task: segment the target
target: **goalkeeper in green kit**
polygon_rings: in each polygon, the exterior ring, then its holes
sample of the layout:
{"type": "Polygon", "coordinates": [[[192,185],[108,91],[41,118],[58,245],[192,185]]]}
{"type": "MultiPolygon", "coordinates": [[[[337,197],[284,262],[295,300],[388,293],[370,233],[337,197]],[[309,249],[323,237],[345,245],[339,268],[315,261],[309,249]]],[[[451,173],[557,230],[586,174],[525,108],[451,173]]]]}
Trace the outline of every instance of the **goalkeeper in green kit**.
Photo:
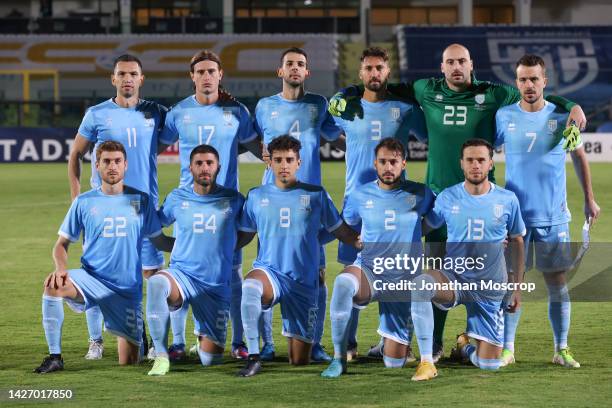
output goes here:
{"type": "MultiPolygon", "coordinates": [[[[475,137],[482,138],[493,144],[495,137],[495,114],[499,108],[520,101],[521,97],[517,89],[508,85],[476,80],[473,73],[473,64],[468,49],[459,44],[450,44],[442,54],[441,70],[445,78],[418,79],[412,83],[405,83],[388,86],[389,92],[398,96],[414,100],[420,105],[425,115],[428,138],[428,152],[426,184],[437,194],[446,188],[464,180],[464,175],[460,167],[461,146],[464,142],[475,137]]],[[[546,99],[570,112],[567,123],[565,147],[572,151],[580,142],[580,132],[586,125],[586,118],[580,106],[564,98],[549,95],[546,99]]],[[[329,110],[332,115],[345,116],[360,113],[352,108],[354,101],[363,94],[363,89],[355,86],[344,89],[330,100],[329,110]]],[[[447,312],[434,307],[434,362],[443,356],[443,332],[447,312]]],[[[447,238],[445,226],[426,235],[430,256],[444,256],[444,244],[447,238]]],[[[381,344],[370,350],[370,357],[379,354],[381,344]]],[[[488,179],[495,181],[492,169],[488,179]]]]}

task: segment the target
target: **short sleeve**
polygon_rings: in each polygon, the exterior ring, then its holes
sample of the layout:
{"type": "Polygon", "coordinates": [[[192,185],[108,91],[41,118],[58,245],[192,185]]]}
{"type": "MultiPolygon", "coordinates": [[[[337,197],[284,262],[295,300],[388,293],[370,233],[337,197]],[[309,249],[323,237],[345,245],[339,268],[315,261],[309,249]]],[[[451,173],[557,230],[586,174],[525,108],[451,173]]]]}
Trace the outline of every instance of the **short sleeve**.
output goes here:
{"type": "Polygon", "coordinates": [[[240,143],[246,143],[255,139],[257,135],[253,126],[253,121],[251,116],[247,108],[241,105],[240,110],[240,121],[238,138],[240,143]]]}
{"type": "Polygon", "coordinates": [[[321,219],[321,224],[327,231],[332,232],[338,228],[339,228],[343,221],[338,212],[331,198],[325,190],[321,190],[321,204],[322,208],[321,219]]]}
{"type": "Polygon", "coordinates": [[[147,196],[143,200],[144,204],[143,223],[143,234],[147,237],[154,237],[160,235],[162,230],[162,226],[159,219],[153,203],[147,196]]]}
{"type": "Polygon", "coordinates": [[[342,215],[347,224],[351,226],[355,226],[360,224],[362,220],[359,213],[358,200],[355,199],[355,194],[350,194],[347,198],[342,211],[342,215]]]}
{"type": "Polygon", "coordinates": [[[166,198],[157,212],[160,221],[162,225],[167,227],[175,222],[175,217],[173,212],[174,206],[174,195],[172,191],[166,198]]]}
{"type": "Polygon", "coordinates": [[[93,112],[91,108],[86,111],[86,112],[78,129],[78,133],[84,137],[89,141],[96,144],[97,138],[97,130],[95,124],[95,117],[93,112]]]}
{"type": "Polygon", "coordinates": [[[179,139],[178,131],[176,126],[177,114],[177,110],[176,106],[169,110],[165,116],[164,125],[160,135],[159,140],[162,144],[170,145],[175,143],[179,139]]]}
{"type": "Polygon", "coordinates": [[[524,236],[526,233],[526,228],[520,212],[520,208],[518,199],[516,195],[512,194],[511,207],[510,217],[508,219],[507,229],[509,234],[512,239],[519,236],[524,236]]]}
{"type": "Polygon", "coordinates": [[[328,111],[328,102],[323,99],[323,106],[320,111],[322,116],[323,116],[321,124],[321,135],[325,140],[329,141],[333,141],[337,140],[342,132],[342,128],[337,125],[336,122],[332,116],[328,111]]]}
{"type": "Polygon", "coordinates": [[[83,222],[81,214],[81,208],[82,204],[78,197],[72,202],[72,203],[57,234],[73,242],[77,242],[83,229],[83,222]]]}
{"type": "Polygon", "coordinates": [[[433,228],[440,228],[445,222],[444,214],[444,210],[445,194],[441,193],[436,199],[432,209],[426,214],[425,219],[428,224],[433,228]]]}
{"type": "Polygon", "coordinates": [[[256,219],[253,209],[253,202],[256,200],[251,192],[249,192],[244,203],[240,217],[239,222],[238,230],[246,232],[257,232],[257,228],[256,219]]]}
{"type": "Polygon", "coordinates": [[[496,125],[496,131],[494,145],[495,147],[499,147],[505,143],[504,136],[504,130],[503,132],[504,126],[505,128],[503,114],[501,110],[498,110],[495,117],[496,125]]]}

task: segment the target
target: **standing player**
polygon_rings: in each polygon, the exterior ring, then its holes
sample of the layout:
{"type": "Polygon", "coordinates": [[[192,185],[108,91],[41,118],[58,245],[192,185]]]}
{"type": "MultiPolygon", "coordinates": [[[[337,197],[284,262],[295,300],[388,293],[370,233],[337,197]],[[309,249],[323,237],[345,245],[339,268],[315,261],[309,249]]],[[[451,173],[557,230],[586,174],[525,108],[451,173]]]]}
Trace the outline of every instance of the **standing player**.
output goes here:
{"type": "Polygon", "coordinates": [[[383,361],[387,368],[403,368],[408,355],[413,325],[418,339],[421,361],[416,373],[412,378],[416,381],[432,379],[438,374],[432,360],[432,344],[433,314],[431,302],[412,302],[412,309],[409,297],[385,288],[384,284],[396,284],[420,274],[420,269],[401,271],[378,271],[376,260],[384,260],[407,256],[416,260],[423,256],[421,224],[423,216],[433,208],[434,195],[424,184],[401,180],[401,175],[406,163],[404,146],[397,139],[385,138],[376,146],[374,166],[379,180],[358,187],[347,199],[343,213],[346,222],[350,225],[362,225],[361,236],[364,246],[353,265],[348,266],[336,277],[330,308],[330,319],[332,323],[332,337],[334,345],[334,360],[321,375],[328,378],[335,378],[345,373],[347,368],[347,330],[353,304],[365,305],[378,300],[380,321],[378,332],[384,339],[383,361]]]}
{"type": "MultiPolygon", "coordinates": [[[[217,178],[217,183],[229,189],[238,190],[238,156],[239,144],[243,145],[256,155],[261,157],[261,147],[254,130],[248,109],[242,104],[234,100],[220,100],[220,82],[223,77],[223,71],[219,57],[211,51],[203,50],[193,56],[190,63],[190,75],[195,87],[195,93],[174,105],[168,113],[162,137],[173,142],[179,141],[179,153],[181,172],[179,187],[189,186],[194,182],[190,169],[190,153],[197,145],[206,144],[214,147],[219,154],[221,166],[217,178]]],[[[247,355],[242,338],[242,325],[240,319],[240,303],[242,278],[241,265],[241,253],[237,252],[233,265],[232,298],[230,313],[233,331],[232,340],[232,356],[245,359],[247,355]]],[[[170,348],[170,358],[180,359],[185,353],[185,323],[188,310],[188,303],[184,303],[184,307],[171,314],[173,344],[170,348]]]]}
{"type": "MultiPolygon", "coordinates": [[[[304,82],[309,75],[306,51],[293,47],[283,52],[277,74],[283,81],[282,93],[260,99],[255,110],[255,127],[263,137],[264,147],[277,137],[287,134],[299,140],[301,144],[300,156],[301,165],[297,172],[297,179],[304,183],[321,185],[320,138],[330,141],[336,140],[341,132],[327,110],[327,101],[323,96],[305,92],[304,82]]],[[[323,333],[326,309],[327,289],[325,282],[325,249],[321,245],[318,317],[311,357],[313,361],[327,361],[331,360],[320,344],[323,333]]],[[[264,344],[261,353],[261,360],[266,361],[274,359],[274,347],[272,335],[272,308],[262,313],[262,318],[264,326],[262,331],[264,344]]],[[[274,183],[274,175],[270,167],[267,167],[261,184],[274,183]]]]}
{"type": "Polygon", "coordinates": [[[148,375],[165,375],[169,370],[169,360],[166,345],[170,308],[179,308],[185,303],[191,304],[198,330],[199,342],[198,352],[202,365],[207,366],[221,363],[226,340],[227,320],[229,313],[231,295],[232,263],[237,241],[237,226],[244,199],[240,193],[216,184],[216,179],[220,166],[218,152],[210,145],[199,145],[190,154],[190,171],[194,181],[193,186],[184,186],[171,191],[158,213],[162,224],[166,226],[174,224],[176,239],[168,269],[159,271],[147,280],[147,320],[156,351],[155,363],[148,375]]]}
{"type": "MultiPolygon", "coordinates": [[[[467,332],[457,337],[457,346],[451,353],[452,358],[471,361],[475,366],[485,370],[496,370],[500,367],[503,335],[502,300],[506,291],[484,285],[507,283],[506,263],[504,257],[504,242],[509,235],[512,258],[512,266],[521,278],[524,266],[523,237],[525,228],[520,212],[518,200],[514,193],[496,186],[486,178],[493,167],[493,148],[486,140],[473,139],[466,142],[461,149],[461,166],[465,175],[465,181],[446,189],[437,197],[434,209],[426,218],[427,223],[436,229],[446,223],[448,234],[443,270],[431,270],[415,279],[418,298],[426,302],[432,300],[442,308],[450,308],[464,303],[467,313],[467,332]],[[470,338],[475,340],[475,346],[470,343],[470,338]]],[[[520,299],[518,287],[513,296],[520,299]]]]}
{"type": "MultiPolygon", "coordinates": [[[[446,188],[461,182],[464,176],[459,165],[462,144],[476,135],[493,144],[495,137],[495,112],[503,106],[514,104],[520,100],[520,94],[514,87],[476,80],[473,71],[473,62],[467,49],[459,44],[451,44],[442,52],[441,70],[443,78],[419,79],[410,84],[390,85],[389,90],[410,100],[416,100],[421,107],[425,115],[428,139],[428,151],[426,183],[436,195],[446,188]]],[[[443,333],[447,312],[434,307],[435,326],[434,333],[434,362],[443,356],[443,333]]],[[[549,96],[546,98],[570,112],[567,125],[574,121],[582,130],[586,125],[586,117],[579,106],[561,97],[549,96]]],[[[432,255],[440,255],[444,253],[444,243],[447,237],[446,230],[442,228],[431,232],[426,236],[427,248],[432,255]]],[[[338,116],[346,106],[345,93],[354,97],[362,92],[355,87],[351,87],[334,96],[330,101],[330,112],[338,116]]],[[[493,170],[489,176],[494,182],[493,170]]]]}
{"type": "Polygon", "coordinates": [[[280,302],[283,321],[283,335],[288,337],[289,362],[295,366],[309,363],[317,315],[317,301],[319,281],[318,270],[320,252],[318,239],[320,227],[324,228],[338,238],[354,245],[358,245],[358,235],[342,221],[329,196],[322,187],[299,182],[296,176],[300,163],[300,142],[291,136],[282,136],[275,139],[268,145],[275,181],[250,190],[243,209],[240,230],[247,233],[238,245],[246,245],[257,232],[259,239],[258,255],[243,284],[242,315],[249,353],[247,365],[239,371],[238,376],[251,377],[261,370],[259,350],[259,321],[262,309],[280,302]]]}
{"type": "MultiPolygon", "coordinates": [[[[105,141],[111,140],[121,142],[126,148],[130,169],[126,174],[126,184],[150,195],[151,201],[155,207],[158,201],[157,154],[163,151],[169,142],[160,137],[160,132],[163,126],[166,113],[166,108],[154,102],[139,99],[139,91],[144,81],[141,62],[134,55],[124,54],[115,59],[111,81],[116,90],[116,96],[88,109],[78,130],[69,158],[68,172],[72,201],[77,197],[81,189],[80,179],[82,158],[85,154],[105,141]]],[[[102,327],[102,315],[99,307],[87,308],[86,315],[89,337],[89,349],[85,359],[101,359],[103,352],[102,327]]],[[[155,249],[147,238],[143,243],[142,259],[143,273],[145,277],[164,265],[163,254],[155,249]]],[[[100,177],[94,168],[94,160],[92,160],[91,187],[96,188],[101,185],[100,177]]]]}
{"type": "MultiPolygon", "coordinates": [[[[389,137],[399,138],[406,146],[410,133],[423,141],[426,137],[426,133],[423,113],[416,105],[392,99],[387,91],[387,83],[390,72],[388,54],[386,50],[376,47],[371,47],[364,50],[361,57],[361,64],[359,74],[365,88],[363,96],[359,101],[353,101],[356,106],[348,106],[353,110],[359,110],[364,113],[360,117],[345,115],[335,118],[337,123],[344,131],[346,139],[346,174],[345,201],[359,186],[377,180],[376,172],[372,165],[374,161],[374,147],[383,139],[389,137]]],[[[359,309],[355,308],[350,324],[349,335],[348,358],[350,362],[357,356],[357,348],[356,335],[359,309]]],[[[339,242],[338,255],[338,261],[346,266],[353,264],[358,253],[351,247],[339,242]]],[[[360,230],[361,225],[354,225],[355,230],[360,230]]]]}
{"type": "Polygon", "coordinates": [[[105,141],[98,145],[96,152],[95,167],[101,179],[101,186],[76,197],[71,206],[58,233],[59,237],[52,252],[56,270],[46,278],[42,303],[43,325],[50,354],[34,372],[47,373],[64,369],[61,354],[61,335],[64,315],[63,300],[75,311],[80,312],[95,306],[100,307],[103,313],[106,329],[118,335],[119,364],[136,364],[139,359],[139,348],[142,337],[142,312],[141,307],[142,293],[141,250],[144,237],[150,237],[158,245],[163,246],[161,227],[149,195],[124,185],[123,178],[127,167],[126,152],[122,144],[112,141],[105,141]],[[83,255],[81,259],[81,269],[67,270],[69,245],[79,239],[83,231],[83,255]]]}
{"type": "MultiPolygon", "coordinates": [[[[519,102],[501,109],[497,112],[497,145],[505,144],[506,164],[506,188],[517,194],[527,229],[525,241],[527,253],[527,270],[532,268],[534,255],[537,269],[543,272],[549,295],[549,317],[554,337],[554,352],[553,363],[576,368],[581,365],[570,354],[567,342],[570,323],[571,305],[566,284],[566,274],[572,263],[570,247],[569,224],[571,216],[567,207],[565,161],[566,155],[563,145],[562,127],[568,115],[545,101],[543,94],[547,81],[544,60],[537,55],[525,55],[516,63],[516,83],[522,97],[519,102]]],[[[584,209],[586,218],[590,224],[598,217],[600,210],[595,200],[592,189],[590,172],[584,149],[580,145],[570,153],[584,196],[584,209]]],[[[503,366],[514,362],[514,338],[522,308],[517,308],[515,313],[505,313],[505,334],[503,356],[503,366]]]]}

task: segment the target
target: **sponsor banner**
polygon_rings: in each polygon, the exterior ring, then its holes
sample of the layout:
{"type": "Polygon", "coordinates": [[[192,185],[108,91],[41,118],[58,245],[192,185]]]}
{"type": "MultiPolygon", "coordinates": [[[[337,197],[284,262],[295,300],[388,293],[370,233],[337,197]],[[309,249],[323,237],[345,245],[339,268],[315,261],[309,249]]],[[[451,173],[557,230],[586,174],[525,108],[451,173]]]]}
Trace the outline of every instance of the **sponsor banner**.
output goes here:
{"type": "MultiPolygon", "coordinates": [[[[77,128],[28,128],[6,127],[0,129],[0,163],[19,162],[67,162],[70,150],[77,132],[77,128]]],[[[612,133],[582,133],[584,148],[589,162],[612,162],[612,133]]],[[[427,160],[427,145],[411,139],[408,145],[408,161],[427,160]]],[[[344,161],[344,152],[331,148],[330,143],[325,143],[320,150],[322,161],[344,161]]],[[[158,156],[158,163],[179,163],[178,142],[158,156]]],[[[261,162],[255,156],[247,152],[239,156],[239,162],[261,162]]],[[[495,161],[505,162],[505,157],[501,148],[495,155],[495,161]]],[[[84,158],[89,161],[89,153],[84,158]]],[[[571,160],[568,154],[567,160],[571,160]]]]}
{"type": "Polygon", "coordinates": [[[515,84],[515,64],[520,57],[528,53],[540,55],[546,62],[548,80],[547,93],[562,95],[579,103],[584,107],[589,109],[604,101],[608,102],[612,93],[612,26],[530,26],[526,27],[508,26],[464,27],[417,27],[399,26],[396,32],[398,40],[398,53],[402,81],[411,81],[416,79],[440,76],[440,62],[444,48],[451,42],[461,43],[469,49],[474,64],[475,74],[478,79],[511,84],[515,84]]]}
{"type": "MultiPolygon", "coordinates": [[[[235,96],[265,96],[278,92],[280,82],[276,75],[281,51],[293,46],[302,47],[308,54],[308,62],[311,76],[308,80],[308,87],[310,91],[326,95],[335,92],[335,74],[338,62],[336,39],[334,35],[250,35],[61,35],[0,35],[0,82],[15,80],[7,77],[26,71],[58,71],[60,78],[61,94],[73,97],[107,94],[109,85],[109,75],[112,70],[114,58],[125,53],[135,54],[141,60],[146,78],[143,94],[146,98],[163,97],[183,97],[193,92],[192,83],[189,77],[189,61],[198,50],[209,49],[217,53],[220,57],[224,71],[223,85],[235,96]]],[[[38,84],[32,84],[39,95],[52,95],[52,81],[40,80],[38,84]]],[[[3,86],[3,90],[15,88],[14,95],[4,94],[7,99],[21,99],[20,87],[3,86]]]]}

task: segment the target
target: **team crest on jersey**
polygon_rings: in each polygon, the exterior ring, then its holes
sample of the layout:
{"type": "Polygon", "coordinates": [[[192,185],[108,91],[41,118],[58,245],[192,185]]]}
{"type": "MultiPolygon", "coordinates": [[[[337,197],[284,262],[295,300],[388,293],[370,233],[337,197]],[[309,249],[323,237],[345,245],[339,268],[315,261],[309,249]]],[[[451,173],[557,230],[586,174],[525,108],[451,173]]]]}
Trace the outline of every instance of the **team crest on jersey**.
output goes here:
{"type": "Polygon", "coordinates": [[[300,204],[303,210],[310,211],[310,195],[300,195],[300,204]]]}
{"type": "Polygon", "coordinates": [[[413,208],[416,204],[416,196],[412,195],[410,195],[406,197],[406,203],[409,208],[413,208]]]}
{"type": "Polygon", "coordinates": [[[504,205],[502,204],[496,204],[493,209],[494,215],[497,219],[499,219],[503,216],[504,210],[504,205]]]}
{"type": "Polygon", "coordinates": [[[484,103],[485,99],[485,95],[483,94],[477,94],[475,97],[475,102],[480,105],[480,104],[484,103]]]}
{"type": "Polygon", "coordinates": [[[391,115],[392,119],[396,121],[399,119],[400,115],[400,108],[391,108],[391,115]]]}
{"type": "Polygon", "coordinates": [[[132,200],[131,199],[130,204],[134,210],[135,214],[139,214],[140,212],[140,200],[132,200]]]}
{"type": "Polygon", "coordinates": [[[233,115],[231,111],[229,110],[224,110],[223,112],[223,116],[224,120],[226,123],[226,125],[231,125],[231,123],[233,115]]]}
{"type": "Polygon", "coordinates": [[[233,212],[232,211],[231,205],[229,200],[224,200],[222,203],[222,211],[224,215],[229,215],[233,212]]]}
{"type": "Polygon", "coordinates": [[[269,206],[269,199],[267,198],[263,198],[260,202],[260,206],[262,207],[266,207],[269,206]]]}
{"type": "Polygon", "coordinates": [[[374,202],[371,200],[367,200],[365,204],[365,208],[370,209],[372,209],[374,206],[374,202]]]}
{"type": "Polygon", "coordinates": [[[181,209],[188,209],[189,207],[189,202],[187,201],[182,201],[181,205],[181,209]]]}
{"type": "Polygon", "coordinates": [[[309,105],[309,111],[311,118],[311,120],[315,121],[317,119],[318,115],[318,110],[317,106],[313,105],[309,105]]]}
{"type": "Polygon", "coordinates": [[[149,118],[145,119],[145,126],[148,127],[154,127],[155,123],[154,119],[152,118],[149,118]]]}
{"type": "Polygon", "coordinates": [[[557,128],[558,124],[556,120],[552,119],[548,120],[548,127],[549,131],[554,132],[558,129],[557,128]]]}
{"type": "Polygon", "coordinates": [[[460,207],[457,205],[453,205],[451,208],[451,214],[459,214],[460,212],[460,207]]]}
{"type": "Polygon", "coordinates": [[[436,94],[435,96],[435,100],[439,102],[443,101],[443,95],[441,94],[436,94]]]}

